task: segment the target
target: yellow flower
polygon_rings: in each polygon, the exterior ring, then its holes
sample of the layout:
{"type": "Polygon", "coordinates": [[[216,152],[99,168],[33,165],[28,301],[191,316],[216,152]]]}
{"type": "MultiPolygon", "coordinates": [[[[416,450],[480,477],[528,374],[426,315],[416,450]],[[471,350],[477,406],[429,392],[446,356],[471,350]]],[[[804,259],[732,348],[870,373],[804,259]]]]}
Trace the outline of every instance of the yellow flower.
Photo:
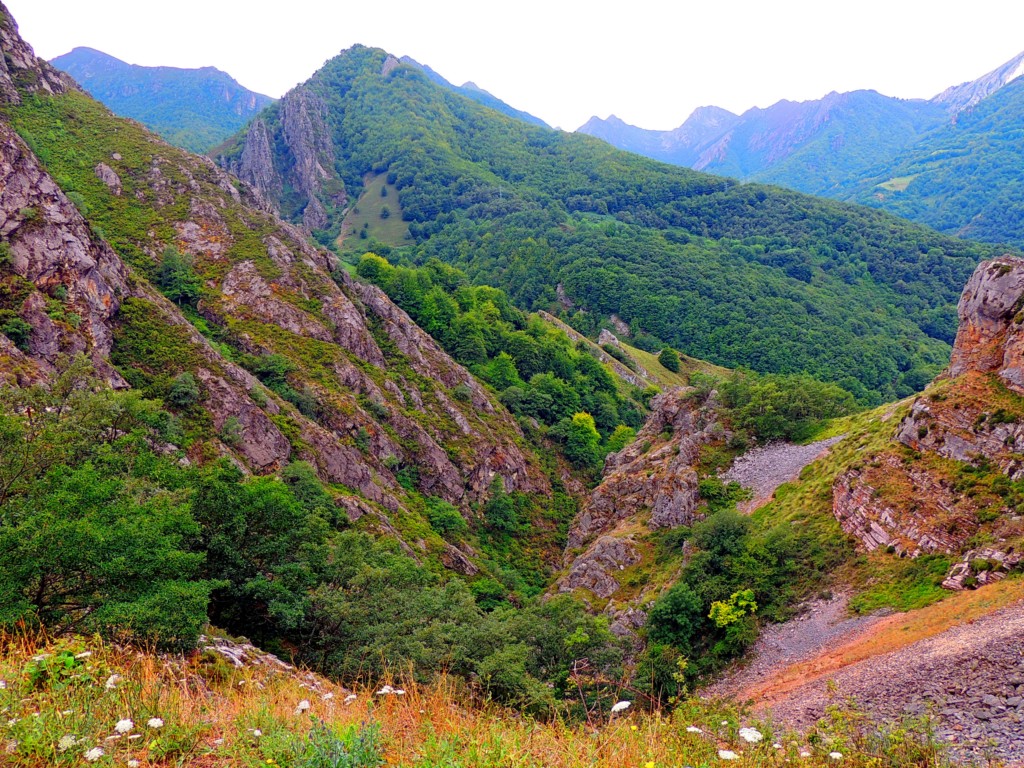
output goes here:
{"type": "Polygon", "coordinates": [[[631,728],[632,731],[636,731],[638,730],[638,726],[634,725],[632,725],[631,728]]]}
{"type": "Polygon", "coordinates": [[[654,761],[650,761],[645,764],[645,768],[655,768],[655,764],[654,761]]]}

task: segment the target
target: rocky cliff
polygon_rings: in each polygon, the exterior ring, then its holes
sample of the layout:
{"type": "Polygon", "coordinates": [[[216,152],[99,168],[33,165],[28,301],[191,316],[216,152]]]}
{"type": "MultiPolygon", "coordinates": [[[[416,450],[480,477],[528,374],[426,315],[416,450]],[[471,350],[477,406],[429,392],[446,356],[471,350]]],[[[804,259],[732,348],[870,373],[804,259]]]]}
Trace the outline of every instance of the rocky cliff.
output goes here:
{"type": "MultiPolygon", "coordinates": [[[[1014,549],[1024,538],[1020,493],[1016,484],[1024,474],[1024,260],[1008,256],[981,263],[965,287],[958,309],[960,324],[949,368],[916,399],[897,428],[891,445],[839,475],[833,485],[833,511],[846,531],[857,538],[866,550],[880,549],[914,557],[928,552],[959,556],[976,540],[988,541],[1015,567],[1014,549]]],[[[961,588],[969,572],[962,563],[954,567],[946,581],[949,588],[961,588]]],[[[986,581],[972,577],[972,585],[986,581]]]]}
{"type": "MultiPolygon", "coordinates": [[[[493,480],[500,476],[507,490],[535,494],[550,493],[549,482],[511,415],[379,290],[349,278],[330,253],[312,248],[301,232],[265,211],[260,194],[203,158],[169,147],[135,124],[117,119],[83,93],[69,86],[21,40],[4,10],[0,33],[6,56],[0,86],[6,104],[0,119],[0,326],[0,374],[6,382],[25,384],[46,380],[72,355],[85,354],[110,387],[138,387],[149,397],[165,397],[179,376],[190,374],[198,384],[201,418],[182,410],[181,419],[199,419],[183,450],[195,462],[226,455],[251,472],[269,473],[296,459],[308,460],[337,492],[338,505],[353,519],[371,514],[385,531],[403,535],[388,517],[408,510],[407,489],[446,499],[470,515],[470,503],[485,498],[493,480]],[[170,286],[169,280],[191,280],[199,299],[170,301],[154,285],[170,286]],[[48,157],[45,168],[22,136],[48,157]],[[29,103],[23,96],[31,91],[47,96],[29,103]]],[[[301,98],[286,106],[293,136],[316,136],[316,105],[301,98]]],[[[450,545],[437,542],[440,560],[469,573],[476,567],[450,545]]],[[[323,175],[320,152],[314,147],[302,165],[313,189],[323,175]]]]}

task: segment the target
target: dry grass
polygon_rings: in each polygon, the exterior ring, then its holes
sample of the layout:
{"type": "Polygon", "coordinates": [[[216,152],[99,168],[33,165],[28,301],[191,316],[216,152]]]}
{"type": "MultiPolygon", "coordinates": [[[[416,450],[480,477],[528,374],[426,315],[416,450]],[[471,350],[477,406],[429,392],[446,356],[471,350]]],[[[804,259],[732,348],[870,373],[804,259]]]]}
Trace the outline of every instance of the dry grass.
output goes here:
{"type": "Polygon", "coordinates": [[[899,765],[887,756],[857,755],[856,734],[835,732],[816,736],[813,744],[772,732],[768,724],[756,723],[766,737],[760,744],[746,744],[737,734],[741,721],[736,712],[693,702],[680,705],[672,717],[631,711],[598,725],[570,724],[556,718],[541,722],[476,698],[461,684],[447,678],[429,686],[407,685],[405,695],[376,696],[373,688],[362,690],[346,705],[347,689],[311,675],[259,665],[236,669],[209,653],[185,658],[146,654],[82,639],[54,642],[24,637],[6,637],[0,656],[0,765],[25,768],[59,765],[85,765],[85,752],[98,746],[105,752],[94,765],[185,766],[406,766],[458,768],[531,766],[550,768],[660,768],[669,766],[719,764],[718,749],[730,749],[741,755],[735,765],[766,766],[835,764],[826,753],[840,747],[846,754],[844,765],[899,765]],[[380,744],[358,760],[330,761],[314,746],[323,744],[326,733],[335,745],[351,745],[369,733],[380,744]],[[128,717],[134,724],[117,739],[115,723],[128,717]],[[75,744],[62,752],[57,748],[62,737],[74,736],[75,744]],[[164,721],[158,729],[145,725],[154,716],[164,721]],[[105,683],[115,673],[122,678],[109,690],[105,683]],[[296,711],[302,699],[310,702],[309,711],[296,711]],[[44,667],[54,673],[49,678],[39,673],[44,667]]]}

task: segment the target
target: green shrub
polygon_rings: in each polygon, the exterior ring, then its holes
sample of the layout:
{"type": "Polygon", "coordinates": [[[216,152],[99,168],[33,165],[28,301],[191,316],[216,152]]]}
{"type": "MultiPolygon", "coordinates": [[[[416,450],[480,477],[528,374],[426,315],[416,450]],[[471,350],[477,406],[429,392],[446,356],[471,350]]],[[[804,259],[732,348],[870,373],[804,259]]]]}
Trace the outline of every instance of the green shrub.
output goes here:
{"type": "Polygon", "coordinates": [[[662,349],[658,356],[659,363],[666,369],[672,372],[679,372],[680,368],[680,360],[679,355],[675,350],[666,347],[662,349]]]}
{"type": "Polygon", "coordinates": [[[458,538],[468,532],[468,525],[457,508],[442,499],[435,497],[427,497],[425,504],[426,516],[432,528],[444,538],[458,538]]]}

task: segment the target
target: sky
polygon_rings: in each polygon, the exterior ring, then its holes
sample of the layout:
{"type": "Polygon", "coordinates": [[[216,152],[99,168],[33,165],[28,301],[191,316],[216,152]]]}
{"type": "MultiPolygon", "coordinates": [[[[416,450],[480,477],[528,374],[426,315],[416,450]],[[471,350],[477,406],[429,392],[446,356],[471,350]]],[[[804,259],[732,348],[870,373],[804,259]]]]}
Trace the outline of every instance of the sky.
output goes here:
{"type": "Polygon", "coordinates": [[[712,104],[737,112],[786,100],[818,99],[829,92],[867,88],[900,98],[930,98],[945,88],[978,77],[1024,51],[1024,6],[1009,0],[973,0],[969,4],[939,0],[861,0],[849,3],[821,0],[626,1],[522,0],[491,2],[455,0],[388,0],[384,2],[331,2],[300,0],[274,3],[203,0],[4,0],[36,54],[50,59],[81,45],[95,48],[133,64],[193,67],[212,65],[227,72],[249,89],[277,97],[307,78],[326,61],[355,42],[383,48],[398,56],[409,55],[458,85],[470,80],[512,105],[566,130],[575,130],[590,117],[614,114],[632,124],[660,130],[678,126],[696,107],[712,104]]]}

